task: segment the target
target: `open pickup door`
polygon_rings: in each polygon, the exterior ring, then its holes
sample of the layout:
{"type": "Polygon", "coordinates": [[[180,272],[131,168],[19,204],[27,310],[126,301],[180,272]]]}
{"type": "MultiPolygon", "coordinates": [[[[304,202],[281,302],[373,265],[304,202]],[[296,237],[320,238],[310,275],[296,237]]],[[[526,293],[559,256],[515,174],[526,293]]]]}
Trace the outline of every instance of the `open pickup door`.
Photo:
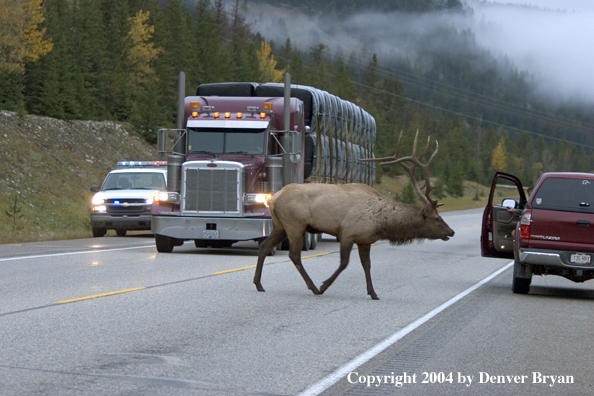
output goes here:
{"type": "Polygon", "coordinates": [[[508,207],[522,210],[526,204],[526,197],[520,180],[514,175],[498,172],[495,175],[492,183],[488,202],[483,214],[481,238],[481,253],[483,257],[514,258],[513,241],[512,233],[516,228],[520,215],[508,211],[508,207]]]}

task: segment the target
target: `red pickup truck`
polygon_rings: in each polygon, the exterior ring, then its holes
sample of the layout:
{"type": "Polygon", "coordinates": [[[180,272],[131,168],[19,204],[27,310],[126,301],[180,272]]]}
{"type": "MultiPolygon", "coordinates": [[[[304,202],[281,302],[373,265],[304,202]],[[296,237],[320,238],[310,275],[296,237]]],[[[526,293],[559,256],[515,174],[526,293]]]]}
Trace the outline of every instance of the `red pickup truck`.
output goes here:
{"type": "Polygon", "coordinates": [[[582,282],[594,278],[594,174],[561,172],[543,174],[536,183],[530,196],[526,197],[523,186],[518,178],[509,174],[497,172],[493,180],[488,203],[483,214],[481,241],[481,253],[483,257],[514,258],[514,267],[512,289],[514,293],[525,294],[529,292],[533,275],[556,275],[564,277],[574,282],[582,282]]]}

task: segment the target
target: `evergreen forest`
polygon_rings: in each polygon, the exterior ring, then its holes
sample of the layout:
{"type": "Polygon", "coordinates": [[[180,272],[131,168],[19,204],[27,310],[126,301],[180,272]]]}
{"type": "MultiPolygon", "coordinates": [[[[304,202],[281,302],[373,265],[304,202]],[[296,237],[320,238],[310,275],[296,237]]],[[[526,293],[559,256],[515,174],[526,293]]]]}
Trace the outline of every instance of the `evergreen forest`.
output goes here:
{"type": "MultiPolygon", "coordinates": [[[[439,32],[457,51],[446,51],[432,44],[435,36],[416,37],[427,42],[413,64],[406,57],[385,59],[377,53],[337,53],[322,41],[306,48],[297,47],[291,37],[273,40],[253,28],[243,16],[252,2],[245,0],[25,0],[19,2],[0,0],[0,110],[47,116],[67,120],[113,120],[133,124],[147,141],[155,143],[158,128],[175,127],[178,73],[183,70],[186,75],[186,93],[194,93],[198,84],[229,81],[280,82],[284,72],[290,72],[293,83],[314,86],[360,105],[375,117],[377,125],[376,157],[393,155],[400,131],[404,132],[403,153],[410,152],[414,133],[418,130],[421,138],[431,137],[438,140],[440,153],[431,172],[441,179],[448,195],[459,196],[463,193],[463,180],[472,180],[487,186],[496,170],[519,175],[526,186],[532,184],[543,171],[594,171],[594,123],[591,107],[575,102],[553,102],[539,95],[530,71],[518,70],[511,61],[503,63],[478,45],[471,31],[449,28],[439,32]]],[[[415,16],[425,13],[467,13],[473,11],[457,0],[354,0],[342,1],[281,0],[268,3],[306,14],[311,12],[338,19],[366,10],[382,12],[399,11],[415,16]]],[[[383,166],[377,174],[398,174],[398,169],[383,166]]],[[[257,2],[265,9],[267,1],[257,2]]],[[[405,35],[393,39],[407,40],[405,35]]]]}

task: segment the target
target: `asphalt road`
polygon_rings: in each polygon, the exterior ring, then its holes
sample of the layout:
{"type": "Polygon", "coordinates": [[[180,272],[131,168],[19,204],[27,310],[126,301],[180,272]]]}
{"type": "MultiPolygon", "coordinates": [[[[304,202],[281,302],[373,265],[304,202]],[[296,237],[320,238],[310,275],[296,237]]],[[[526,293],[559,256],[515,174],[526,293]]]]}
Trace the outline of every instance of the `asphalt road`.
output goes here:
{"type": "MultiPolygon", "coordinates": [[[[364,274],[355,250],[350,265],[322,297],[312,295],[283,250],[266,260],[262,280],[266,293],[257,292],[252,282],[257,253],[256,243],[245,243],[231,249],[196,249],[190,241],[170,254],[157,253],[151,236],[116,237],[0,246],[0,395],[217,395],[370,394],[593,394],[591,369],[594,362],[591,307],[594,283],[574,284],[561,278],[534,277],[532,293],[523,297],[510,293],[511,273],[507,261],[479,257],[480,211],[446,212],[443,217],[457,233],[449,242],[435,241],[396,247],[382,241],[372,248],[372,276],[380,301],[372,301],[366,293],[364,274]],[[369,376],[395,377],[407,372],[409,384],[367,384],[369,376]],[[507,376],[524,378],[524,383],[495,383],[507,376]],[[547,383],[534,383],[534,371],[546,377],[547,383]]],[[[338,266],[338,244],[328,237],[313,252],[303,252],[304,266],[318,287],[338,266]]]]}

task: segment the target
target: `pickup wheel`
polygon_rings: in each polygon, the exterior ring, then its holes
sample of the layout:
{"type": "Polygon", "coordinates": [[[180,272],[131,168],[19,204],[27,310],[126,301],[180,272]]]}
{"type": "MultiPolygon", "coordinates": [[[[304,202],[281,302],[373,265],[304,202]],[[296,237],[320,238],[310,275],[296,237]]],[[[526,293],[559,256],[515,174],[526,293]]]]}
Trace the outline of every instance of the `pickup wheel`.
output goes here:
{"type": "Polygon", "coordinates": [[[125,230],[117,229],[116,231],[116,235],[120,237],[122,237],[126,236],[127,230],[125,230]]]}
{"type": "Polygon", "coordinates": [[[175,245],[175,243],[174,239],[169,237],[157,234],[156,236],[155,234],[155,240],[157,251],[161,253],[171,253],[175,245]]]}
{"type": "Polygon", "coordinates": [[[512,289],[513,293],[520,294],[526,294],[529,292],[531,283],[532,277],[531,269],[527,268],[526,265],[520,263],[516,261],[514,263],[514,267],[512,285],[512,289]],[[520,275],[524,275],[521,278],[520,275]]]}
{"type": "Polygon", "coordinates": [[[531,280],[529,279],[522,278],[518,278],[514,276],[513,278],[512,285],[512,289],[513,293],[520,294],[525,294],[529,293],[531,280]]]}
{"type": "Polygon", "coordinates": [[[93,237],[102,237],[106,235],[107,230],[103,228],[92,228],[92,233],[93,237]]]}

